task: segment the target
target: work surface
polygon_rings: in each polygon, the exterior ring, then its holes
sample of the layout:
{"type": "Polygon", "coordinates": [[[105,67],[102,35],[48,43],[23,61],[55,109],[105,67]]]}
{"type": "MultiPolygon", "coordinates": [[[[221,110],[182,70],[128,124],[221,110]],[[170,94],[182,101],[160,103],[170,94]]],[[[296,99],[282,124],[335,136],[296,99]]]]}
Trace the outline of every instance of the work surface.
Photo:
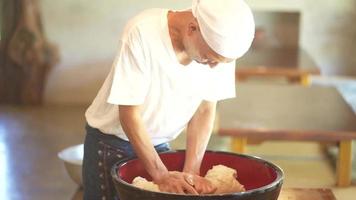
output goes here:
{"type": "Polygon", "coordinates": [[[301,188],[288,188],[286,189],[282,189],[282,190],[278,199],[279,200],[336,200],[335,196],[334,195],[330,189],[321,189],[301,188]]]}
{"type": "MultiPolygon", "coordinates": [[[[324,189],[318,188],[314,189],[308,188],[284,188],[286,189],[282,189],[280,194],[278,200],[336,200],[335,196],[334,195],[330,189],[324,189]]],[[[72,200],[82,200],[83,196],[83,191],[79,189],[72,198],[72,200]]]]}

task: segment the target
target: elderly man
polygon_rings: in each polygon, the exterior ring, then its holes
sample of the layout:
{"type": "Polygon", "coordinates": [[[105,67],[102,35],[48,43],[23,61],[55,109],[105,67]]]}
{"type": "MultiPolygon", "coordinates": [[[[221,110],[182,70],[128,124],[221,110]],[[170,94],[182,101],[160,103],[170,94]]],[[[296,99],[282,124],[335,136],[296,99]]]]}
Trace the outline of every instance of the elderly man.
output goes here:
{"type": "Polygon", "coordinates": [[[243,0],[194,0],[191,9],[179,11],[173,11],[165,9],[150,9],[142,12],[129,21],[125,28],[121,37],[121,48],[115,60],[112,68],[101,89],[86,113],[87,131],[84,148],[83,176],[84,192],[84,199],[117,199],[110,174],[110,170],[113,164],[121,160],[137,156],[141,161],[154,182],[158,185],[161,191],[177,193],[202,194],[213,193],[214,189],[209,181],[200,176],[199,172],[201,163],[212,130],[217,100],[235,97],[234,60],[242,56],[249,48],[254,36],[254,20],[250,9],[243,0]],[[159,158],[158,153],[169,150],[168,142],[176,138],[185,127],[187,134],[187,144],[185,164],[182,172],[173,172],[168,170],[159,158]]]}

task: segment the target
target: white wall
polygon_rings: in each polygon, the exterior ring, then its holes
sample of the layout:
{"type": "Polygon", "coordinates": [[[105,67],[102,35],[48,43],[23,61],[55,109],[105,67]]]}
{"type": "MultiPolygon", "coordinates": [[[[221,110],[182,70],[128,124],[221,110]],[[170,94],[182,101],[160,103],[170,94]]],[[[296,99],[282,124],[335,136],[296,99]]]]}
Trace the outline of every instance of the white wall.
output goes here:
{"type": "Polygon", "coordinates": [[[300,11],[303,7],[303,0],[246,0],[246,1],[254,10],[273,11],[300,11]]]}
{"type": "Polygon", "coordinates": [[[304,0],[302,23],[301,45],[316,59],[318,65],[321,67],[323,74],[328,75],[338,74],[341,75],[351,75],[356,76],[356,0],[304,0]]]}
{"type": "Polygon", "coordinates": [[[111,66],[112,61],[118,48],[118,42],[119,36],[127,20],[142,10],[155,7],[181,9],[186,8],[190,6],[190,0],[132,0],[128,1],[116,0],[62,0],[58,1],[48,0],[42,0],[41,2],[46,33],[49,39],[59,46],[61,55],[61,63],[54,68],[50,74],[46,88],[45,97],[45,102],[49,104],[89,104],[95,96],[111,66]]]}
{"type": "MultiPolygon", "coordinates": [[[[48,0],[41,0],[45,28],[48,38],[60,47],[61,55],[61,63],[54,68],[50,74],[45,95],[45,102],[52,104],[89,104],[95,96],[111,66],[111,63],[118,48],[118,38],[126,21],[140,11],[146,8],[158,7],[180,9],[190,7],[190,0],[132,0],[128,1],[116,0],[62,0],[58,1],[48,0]]],[[[301,27],[301,36],[300,45],[315,58],[317,64],[321,67],[323,74],[356,74],[356,27],[354,22],[356,18],[356,0],[246,0],[254,10],[269,10],[298,11],[302,12],[301,27]]]]}

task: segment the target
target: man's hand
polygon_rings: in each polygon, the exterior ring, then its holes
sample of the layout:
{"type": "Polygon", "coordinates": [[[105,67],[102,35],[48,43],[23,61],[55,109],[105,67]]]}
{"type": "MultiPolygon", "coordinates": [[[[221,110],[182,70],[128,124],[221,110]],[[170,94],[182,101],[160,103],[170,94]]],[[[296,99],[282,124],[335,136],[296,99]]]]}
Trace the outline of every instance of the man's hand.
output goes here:
{"type": "Polygon", "coordinates": [[[209,181],[199,175],[201,163],[213,128],[214,117],[215,119],[216,102],[203,101],[197,110],[192,118],[189,122],[187,129],[187,147],[185,161],[184,165],[183,172],[191,174],[193,182],[194,187],[199,194],[207,194],[212,193],[216,190],[209,181]]]}
{"type": "Polygon", "coordinates": [[[203,177],[196,175],[190,175],[191,177],[192,182],[195,189],[199,194],[211,194],[215,192],[217,188],[213,186],[211,182],[203,177]]]}
{"type": "Polygon", "coordinates": [[[175,171],[169,171],[169,172],[162,176],[157,180],[153,180],[159,187],[160,191],[164,192],[182,194],[191,194],[198,195],[199,193],[194,189],[194,185],[190,183],[187,182],[187,178],[191,175],[186,173],[175,171]]]}

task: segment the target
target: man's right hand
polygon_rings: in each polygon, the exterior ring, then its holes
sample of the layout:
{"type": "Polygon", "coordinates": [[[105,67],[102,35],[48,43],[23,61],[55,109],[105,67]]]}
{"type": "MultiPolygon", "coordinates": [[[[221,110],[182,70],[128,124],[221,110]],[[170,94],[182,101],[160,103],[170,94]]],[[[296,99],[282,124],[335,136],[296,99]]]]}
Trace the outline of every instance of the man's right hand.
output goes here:
{"type": "Polygon", "coordinates": [[[169,171],[163,175],[158,178],[157,180],[153,180],[159,187],[160,191],[169,193],[186,194],[191,194],[198,195],[198,193],[194,188],[194,187],[187,182],[187,178],[186,177],[190,175],[188,174],[183,172],[173,171],[169,171]]]}

